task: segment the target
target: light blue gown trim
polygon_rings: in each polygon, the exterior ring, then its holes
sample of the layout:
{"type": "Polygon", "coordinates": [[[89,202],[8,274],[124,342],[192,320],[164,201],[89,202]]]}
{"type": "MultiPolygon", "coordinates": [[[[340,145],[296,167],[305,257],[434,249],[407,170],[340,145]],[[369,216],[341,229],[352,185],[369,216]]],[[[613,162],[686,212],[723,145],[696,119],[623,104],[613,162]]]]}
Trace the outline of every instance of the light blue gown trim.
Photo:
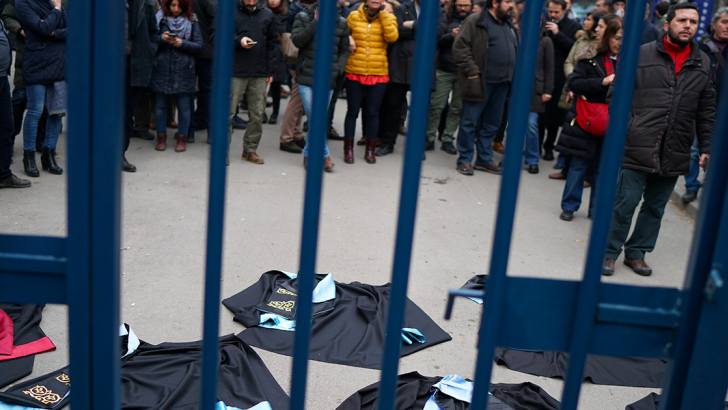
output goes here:
{"type": "Polygon", "coordinates": [[[127,332],[125,324],[120,324],[119,335],[124,336],[128,335],[127,352],[124,352],[122,358],[127,356],[131,354],[136,351],[140,344],[140,341],[129,325],[129,331],[127,332]]]}
{"type": "MultiPolygon", "coordinates": [[[[442,393],[454,398],[457,400],[470,403],[472,398],[474,384],[465,380],[457,375],[448,375],[432,387],[433,390],[438,390],[442,393]]],[[[423,410],[443,410],[436,402],[434,399],[434,391],[433,394],[425,405],[423,410]]]]}
{"type": "Polygon", "coordinates": [[[216,403],[215,410],[272,410],[272,408],[269,403],[270,402],[265,401],[260,403],[253,407],[248,409],[242,409],[235,407],[225,405],[225,403],[221,401],[216,403]]]}
{"type": "Polygon", "coordinates": [[[414,343],[412,342],[425,343],[426,340],[424,336],[418,329],[412,328],[402,328],[402,338],[405,344],[410,345],[414,343]]]}

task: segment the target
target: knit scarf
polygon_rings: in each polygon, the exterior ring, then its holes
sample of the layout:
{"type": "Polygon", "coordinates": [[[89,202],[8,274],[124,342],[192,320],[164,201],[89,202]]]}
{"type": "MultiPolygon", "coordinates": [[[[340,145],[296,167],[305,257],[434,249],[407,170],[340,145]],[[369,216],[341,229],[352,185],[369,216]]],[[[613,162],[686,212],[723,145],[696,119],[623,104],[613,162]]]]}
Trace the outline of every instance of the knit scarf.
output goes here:
{"type": "Polygon", "coordinates": [[[602,61],[606,70],[606,77],[615,73],[613,61],[611,57],[608,53],[605,53],[601,55],[601,57],[602,61]]]}
{"type": "Polygon", "coordinates": [[[191,20],[182,16],[175,17],[169,16],[166,19],[168,25],[171,33],[175,34],[176,37],[185,40],[189,40],[191,36],[192,28],[191,20]]]}
{"type": "Polygon", "coordinates": [[[672,43],[668,40],[666,35],[663,39],[663,43],[666,51],[671,57],[675,64],[675,72],[677,76],[680,71],[683,64],[691,54],[691,50],[692,44],[687,44],[689,45],[680,49],[678,45],[672,43]]]}

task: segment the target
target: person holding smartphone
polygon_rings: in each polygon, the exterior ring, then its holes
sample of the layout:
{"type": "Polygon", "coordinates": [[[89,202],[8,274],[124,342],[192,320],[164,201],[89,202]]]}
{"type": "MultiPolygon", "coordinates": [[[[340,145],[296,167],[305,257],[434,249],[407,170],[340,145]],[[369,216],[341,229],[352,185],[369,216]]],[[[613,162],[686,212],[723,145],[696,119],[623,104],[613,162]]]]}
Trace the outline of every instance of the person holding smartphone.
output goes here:
{"type": "Polygon", "coordinates": [[[175,95],[179,115],[177,139],[175,152],[186,152],[186,142],[191,116],[191,108],[190,101],[195,91],[196,80],[195,69],[195,56],[203,50],[203,43],[198,23],[194,15],[190,0],[163,0],[162,5],[162,11],[164,15],[159,24],[162,33],[156,58],[150,88],[155,94],[155,107],[154,111],[157,128],[157,142],[155,149],[159,151],[165,151],[167,137],[166,130],[167,108],[170,95],[175,95]]]}

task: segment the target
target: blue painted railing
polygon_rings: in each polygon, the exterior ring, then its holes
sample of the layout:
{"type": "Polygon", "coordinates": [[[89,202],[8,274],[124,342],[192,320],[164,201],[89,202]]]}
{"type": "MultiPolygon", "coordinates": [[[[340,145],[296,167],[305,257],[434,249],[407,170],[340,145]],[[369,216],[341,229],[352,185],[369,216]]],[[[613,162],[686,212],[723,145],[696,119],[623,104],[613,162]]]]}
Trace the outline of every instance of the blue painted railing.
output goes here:
{"type": "MultiPolygon", "coordinates": [[[[600,275],[615,193],[613,189],[599,189],[583,282],[507,277],[507,272],[526,128],[534,77],[541,5],[528,1],[522,22],[523,29],[509,117],[508,136],[487,289],[484,301],[475,378],[474,409],[485,409],[496,346],[569,352],[571,357],[562,398],[562,409],[576,409],[586,354],[672,358],[660,410],[689,409],[698,401],[709,409],[721,405],[728,381],[728,330],[722,324],[728,312],[728,299],[722,295],[728,261],[724,249],[728,248],[728,162],[719,159],[728,152],[728,117],[719,114],[714,133],[712,155],[684,290],[601,284],[600,275]]],[[[69,304],[70,352],[74,383],[73,408],[119,409],[119,347],[116,342],[119,319],[120,177],[124,89],[123,22],[123,2],[75,0],[69,14],[70,25],[68,48],[70,98],[68,172],[69,179],[68,238],[58,238],[0,235],[0,301],[20,303],[60,303],[69,304]]],[[[404,317],[435,46],[439,2],[423,0],[416,45],[412,90],[411,121],[404,161],[379,405],[380,410],[393,410],[400,352],[400,331],[404,317]]],[[[201,408],[212,410],[216,402],[220,290],[222,262],[228,119],[233,43],[233,19],[216,19],[216,33],[210,163],[201,408]]],[[[311,150],[306,181],[300,263],[299,316],[310,318],[320,215],[330,70],[316,70],[309,144],[311,150]]],[[[615,88],[612,120],[603,151],[598,186],[615,186],[625,138],[637,62],[644,0],[628,3],[624,42],[615,88]]],[[[297,320],[291,386],[291,409],[304,410],[311,321],[297,320]]],[[[316,67],[331,67],[336,10],[335,1],[322,1],[314,56],[316,67]]],[[[235,1],[218,2],[218,16],[233,16],[235,1]]],[[[718,113],[728,112],[728,78],[726,74],[718,113]]],[[[472,292],[452,290],[448,306],[449,317],[454,296],[472,296],[472,292]]]]}

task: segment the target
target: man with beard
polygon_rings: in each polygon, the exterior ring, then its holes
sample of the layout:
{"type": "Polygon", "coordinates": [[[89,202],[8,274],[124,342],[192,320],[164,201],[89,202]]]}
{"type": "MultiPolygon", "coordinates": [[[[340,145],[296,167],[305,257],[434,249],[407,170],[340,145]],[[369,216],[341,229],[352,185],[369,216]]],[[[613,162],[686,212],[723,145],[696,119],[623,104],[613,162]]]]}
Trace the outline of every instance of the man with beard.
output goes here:
{"type": "Polygon", "coordinates": [[[473,14],[465,19],[454,41],[452,50],[453,58],[459,69],[459,91],[463,102],[457,144],[458,156],[456,168],[462,175],[473,175],[473,169],[501,175],[501,167],[494,163],[492,143],[501,122],[503,109],[515,68],[518,42],[517,32],[511,21],[511,16],[514,6],[513,0],[487,0],[487,9],[473,14]],[[474,147],[477,142],[477,156],[473,167],[474,147]]]}
{"type": "Polygon", "coordinates": [[[552,40],[554,48],[554,58],[555,70],[553,98],[547,103],[545,112],[539,116],[539,138],[544,151],[543,156],[544,160],[549,161],[554,160],[553,152],[559,127],[563,124],[567,111],[557,106],[566,78],[564,72],[564,64],[569,53],[576,40],[576,32],[582,28],[579,23],[566,17],[567,3],[563,0],[549,0],[548,5],[548,16],[549,20],[545,25],[547,34],[552,40]]]}
{"type": "Polygon", "coordinates": [[[437,130],[443,109],[450,99],[445,129],[442,135],[442,144],[441,149],[451,155],[455,155],[457,151],[453,145],[454,135],[459,123],[462,104],[462,100],[459,94],[458,83],[458,67],[453,59],[452,46],[463,22],[471,14],[472,6],[472,0],[454,0],[447,5],[446,20],[440,22],[443,35],[437,40],[438,54],[436,70],[436,88],[431,99],[426,135],[428,145],[434,146],[437,130]]]}
{"type": "Polygon", "coordinates": [[[664,27],[667,33],[662,39],[641,46],[630,119],[622,164],[619,174],[611,228],[602,271],[603,275],[613,275],[616,260],[624,246],[625,256],[624,263],[639,275],[650,276],[653,270],[645,263],[645,253],[654,250],[664,210],[679,176],[687,174],[690,166],[690,147],[697,134],[700,156],[700,166],[706,168],[716,112],[716,93],[710,70],[710,59],[693,40],[698,28],[699,14],[697,7],[690,3],[680,3],[670,8],[664,27]],[[642,199],[644,200],[631,237],[627,240],[635,209],[642,199]]]}

